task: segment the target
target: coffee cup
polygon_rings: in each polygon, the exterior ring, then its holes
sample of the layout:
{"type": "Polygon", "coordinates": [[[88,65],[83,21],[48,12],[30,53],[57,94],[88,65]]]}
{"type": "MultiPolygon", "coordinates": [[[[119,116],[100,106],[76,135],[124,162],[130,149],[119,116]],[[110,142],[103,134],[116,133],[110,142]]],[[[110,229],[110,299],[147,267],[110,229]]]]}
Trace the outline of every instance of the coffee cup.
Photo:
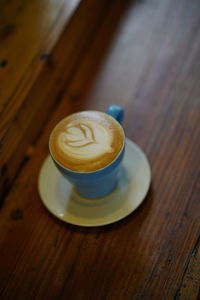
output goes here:
{"type": "Polygon", "coordinates": [[[124,112],[122,108],[116,105],[111,105],[106,112],[92,111],[82,111],[68,116],[59,122],[52,131],[49,140],[49,146],[50,154],[56,166],[63,176],[74,185],[75,191],[82,197],[90,199],[96,199],[105,196],[110,193],[115,189],[118,179],[118,174],[125,150],[125,135],[121,123],[123,119],[124,112]]]}

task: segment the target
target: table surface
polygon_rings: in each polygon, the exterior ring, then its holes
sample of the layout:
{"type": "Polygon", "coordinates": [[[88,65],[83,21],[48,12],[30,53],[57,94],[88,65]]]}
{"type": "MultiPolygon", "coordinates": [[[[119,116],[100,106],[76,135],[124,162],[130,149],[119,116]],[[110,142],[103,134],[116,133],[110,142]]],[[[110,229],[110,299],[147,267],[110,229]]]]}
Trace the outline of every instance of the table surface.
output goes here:
{"type": "MultiPolygon", "coordinates": [[[[35,141],[29,148],[28,156],[21,166],[3,203],[0,213],[0,299],[87,299],[198,299],[200,282],[200,203],[199,199],[200,191],[200,21],[200,0],[165,0],[131,1],[125,5],[123,0],[114,0],[106,12],[89,45],[70,77],[65,79],[65,87],[35,141]],[[138,209],[126,218],[108,226],[93,228],[78,227],[62,222],[49,213],[42,204],[38,192],[38,175],[43,162],[48,153],[48,137],[54,125],[66,115],[74,111],[86,109],[105,110],[108,105],[113,103],[123,106],[125,110],[124,128],[127,136],[142,148],[149,159],[152,171],[152,183],[146,199],[138,209]]],[[[34,91],[39,97],[41,87],[34,91]]],[[[59,41],[61,47],[63,35],[59,41]]],[[[3,91],[9,94],[9,89],[3,91]]]]}

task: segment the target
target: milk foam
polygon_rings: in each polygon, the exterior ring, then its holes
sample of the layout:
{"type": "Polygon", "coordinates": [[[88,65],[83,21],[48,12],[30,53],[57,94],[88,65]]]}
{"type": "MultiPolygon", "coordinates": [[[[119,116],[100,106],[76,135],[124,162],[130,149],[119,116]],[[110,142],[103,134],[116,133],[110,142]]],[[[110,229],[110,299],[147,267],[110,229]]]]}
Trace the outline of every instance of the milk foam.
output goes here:
{"type": "Polygon", "coordinates": [[[123,130],[116,120],[107,114],[95,111],[86,111],[75,113],[62,120],[56,125],[51,134],[49,144],[51,153],[55,160],[63,166],[71,170],[81,172],[88,172],[100,169],[104,167],[113,161],[121,150],[124,144],[124,135],[123,130]]]}
{"type": "Polygon", "coordinates": [[[112,146],[113,136],[106,130],[102,124],[91,120],[84,120],[74,121],[70,122],[66,127],[65,125],[65,131],[60,132],[58,136],[58,145],[61,150],[69,156],[73,157],[74,159],[85,160],[96,158],[106,153],[113,151],[112,146]]]}

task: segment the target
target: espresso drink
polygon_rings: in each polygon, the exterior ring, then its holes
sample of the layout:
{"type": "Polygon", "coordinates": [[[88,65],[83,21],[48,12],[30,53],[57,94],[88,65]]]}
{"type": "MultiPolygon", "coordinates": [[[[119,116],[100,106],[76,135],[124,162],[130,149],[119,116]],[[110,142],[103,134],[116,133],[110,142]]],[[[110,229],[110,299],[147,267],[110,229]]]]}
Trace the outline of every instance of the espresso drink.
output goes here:
{"type": "Polygon", "coordinates": [[[82,172],[88,172],[100,169],[111,163],[116,157],[122,149],[124,142],[124,133],[117,121],[107,114],[95,111],[85,111],[70,115],[58,123],[51,133],[50,140],[50,151],[55,160],[64,167],[73,171],[82,172]]]}

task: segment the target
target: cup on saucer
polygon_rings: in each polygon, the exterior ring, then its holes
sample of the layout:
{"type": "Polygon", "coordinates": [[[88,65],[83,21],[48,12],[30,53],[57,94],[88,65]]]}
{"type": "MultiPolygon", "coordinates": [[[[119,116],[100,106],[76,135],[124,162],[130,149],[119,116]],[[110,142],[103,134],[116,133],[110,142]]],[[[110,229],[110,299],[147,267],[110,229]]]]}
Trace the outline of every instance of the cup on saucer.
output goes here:
{"type": "Polygon", "coordinates": [[[112,192],[117,187],[118,176],[124,155],[125,149],[125,135],[121,124],[124,114],[123,108],[116,105],[111,105],[106,112],[94,111],[83,111],[72,114],[60,121],[53,129],[49,139],[49,146],[50,154],[54,163],[57,168],[66,179],[73,184],[75,190],[81,197],[89,199],[95,199],[103,197],[112,192]]]}
{"type": "Polygon", "coordinates": [[[60,121],[55,127],[50,135],[49,144],[50,153],[45,160],[41,168],[38,180],[38,188],[41,199],[46,208],[55,216],[63,221],[74,225],[91,227],[107,225],[120,220],[124,218],[134,211],[143,201],[149,189],[151,178],[151,172],[147,157],[139,147],[125,136],[121,123],[123,119],[124,112],[122,108],[116,105],[111,105],[105,113],[96,111],[85,111],[73,114],[60,121]]]}

